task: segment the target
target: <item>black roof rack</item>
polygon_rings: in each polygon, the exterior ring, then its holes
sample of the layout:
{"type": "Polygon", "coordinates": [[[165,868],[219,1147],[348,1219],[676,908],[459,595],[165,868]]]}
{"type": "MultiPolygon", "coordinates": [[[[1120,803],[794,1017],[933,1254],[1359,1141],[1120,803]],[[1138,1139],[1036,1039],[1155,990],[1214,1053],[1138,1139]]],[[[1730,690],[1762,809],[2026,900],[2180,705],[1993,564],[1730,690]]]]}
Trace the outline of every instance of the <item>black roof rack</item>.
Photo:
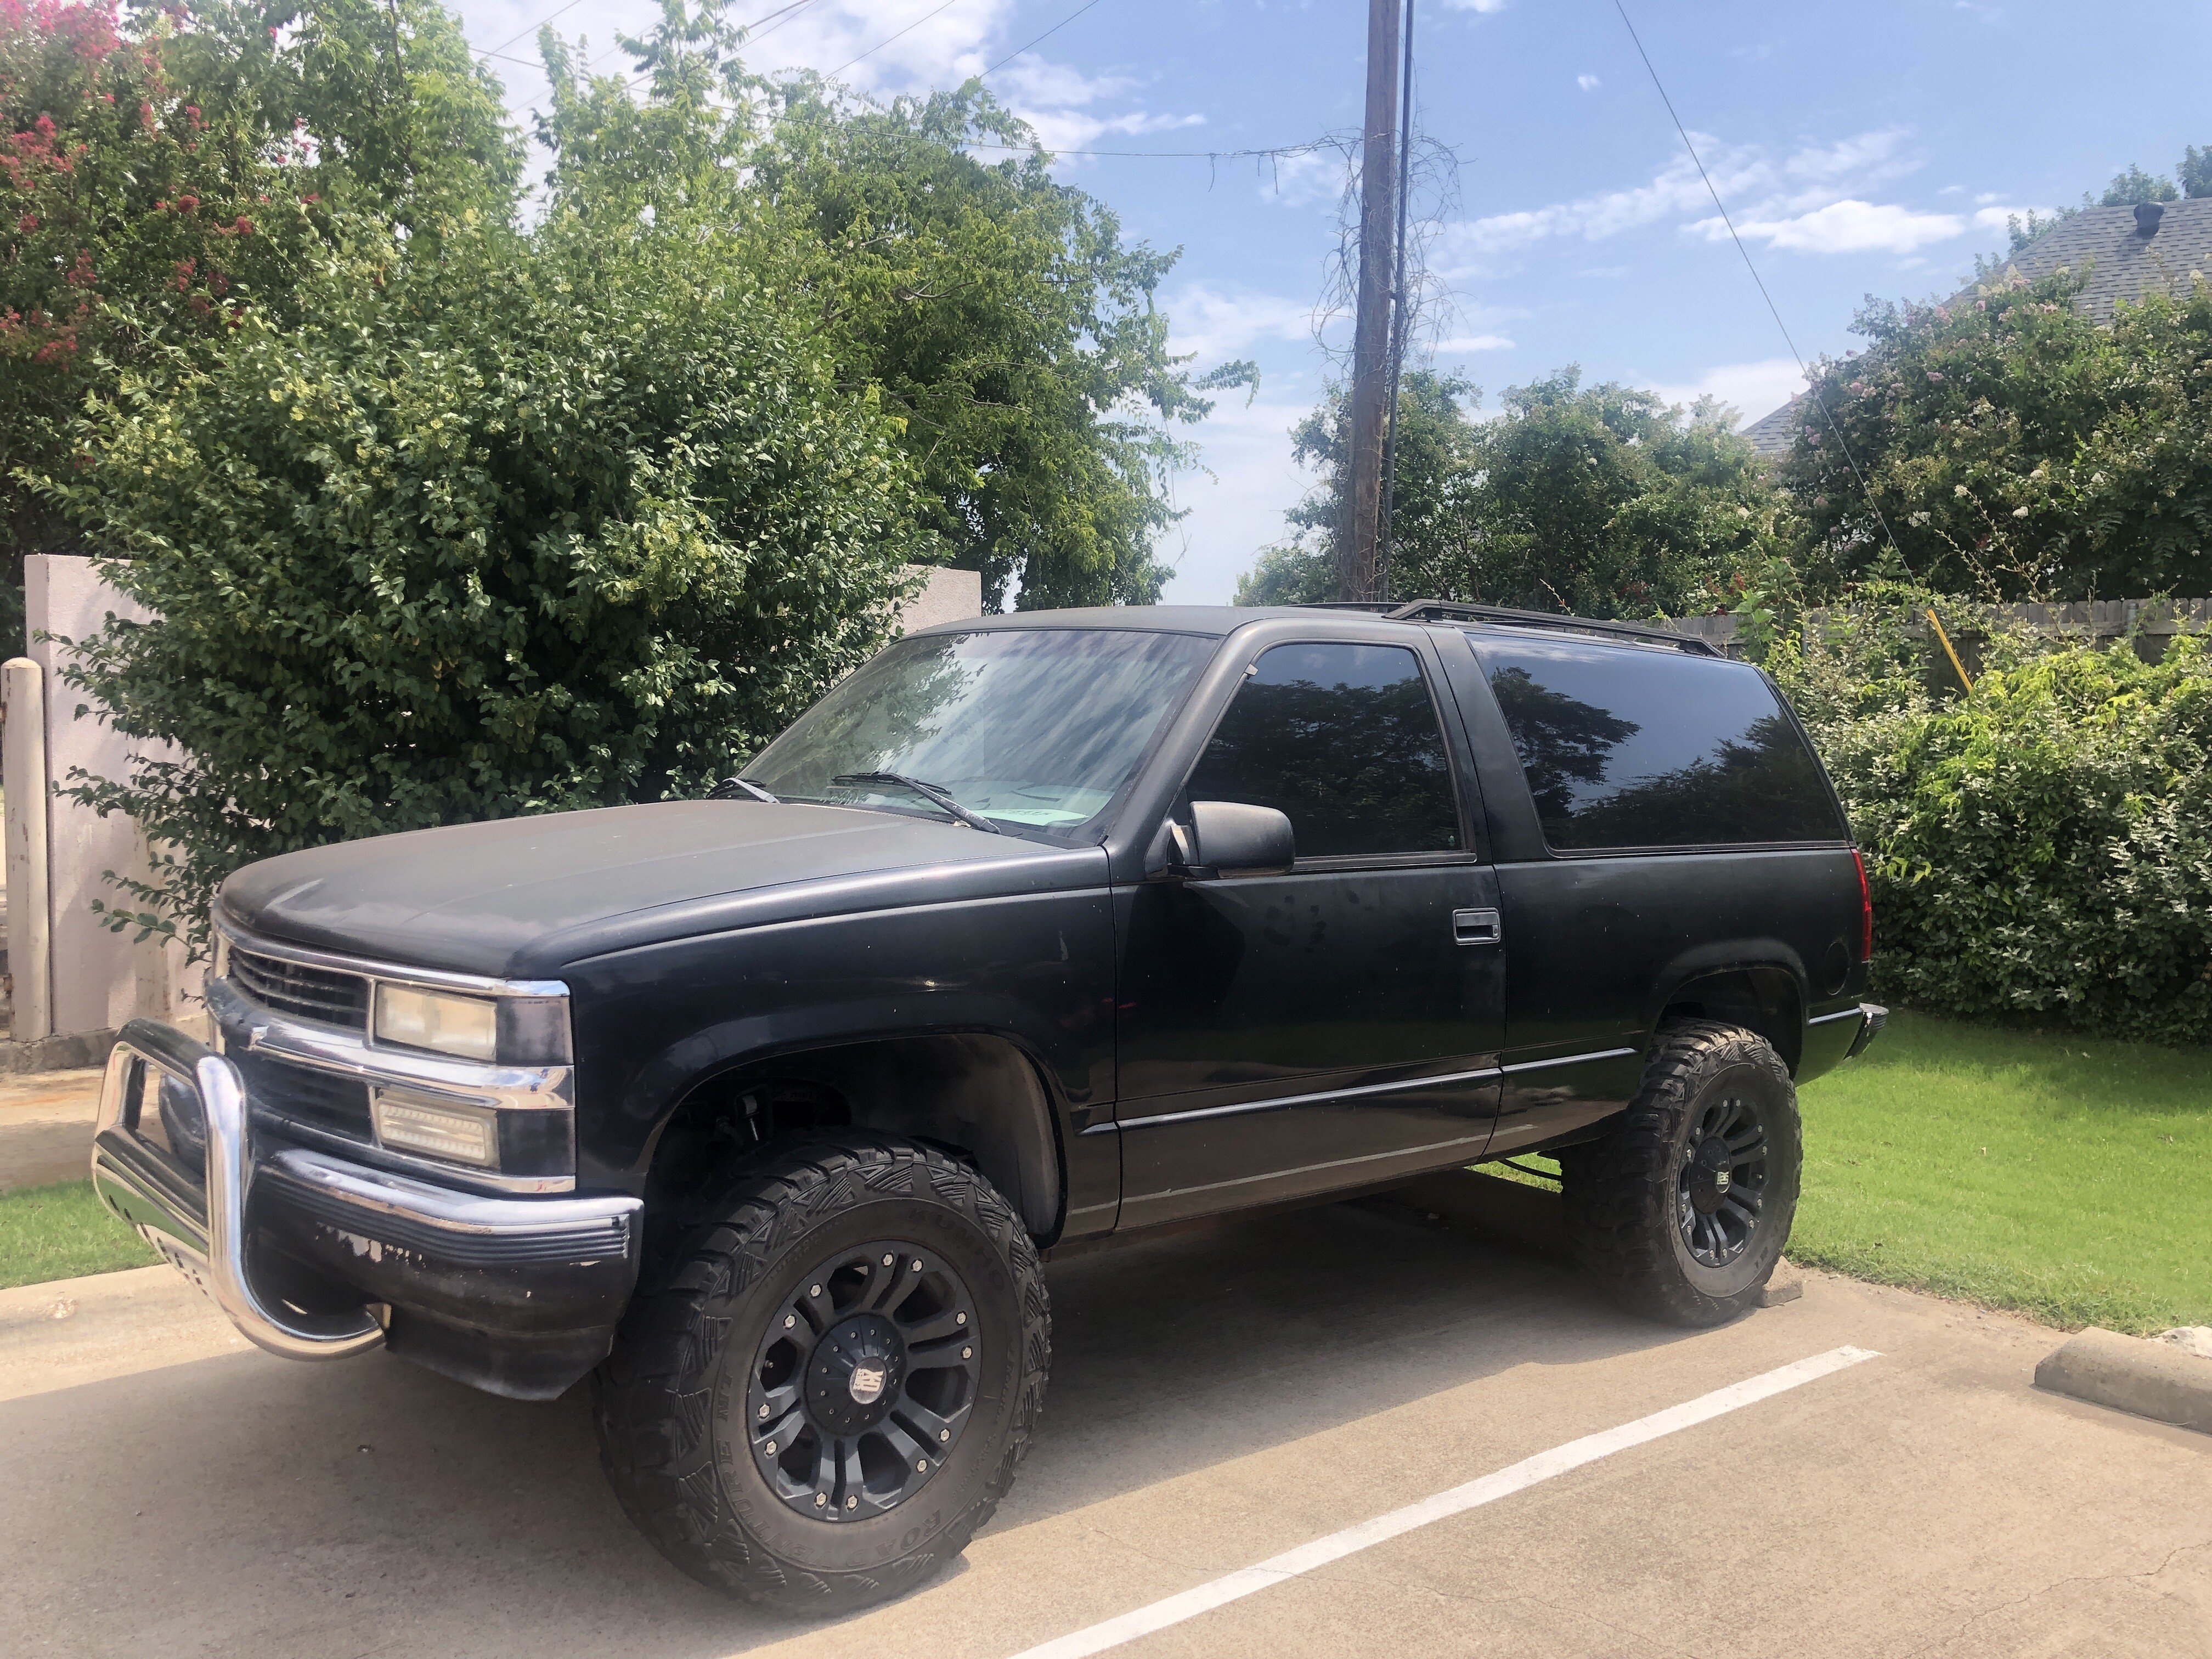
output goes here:
{"type": "Polygon", "coordinates": [[[1654,626],[1591,619],[1462,602],[1423,599],[1412,601],[1324,602],[1295,607],[1368,611],[1385,620],[1420,621],[1467,621],[1569,632],[1592,634],[1671,647],[1690,653],[1717,658],[1723,654],[1705,640],[1654,626]]]}

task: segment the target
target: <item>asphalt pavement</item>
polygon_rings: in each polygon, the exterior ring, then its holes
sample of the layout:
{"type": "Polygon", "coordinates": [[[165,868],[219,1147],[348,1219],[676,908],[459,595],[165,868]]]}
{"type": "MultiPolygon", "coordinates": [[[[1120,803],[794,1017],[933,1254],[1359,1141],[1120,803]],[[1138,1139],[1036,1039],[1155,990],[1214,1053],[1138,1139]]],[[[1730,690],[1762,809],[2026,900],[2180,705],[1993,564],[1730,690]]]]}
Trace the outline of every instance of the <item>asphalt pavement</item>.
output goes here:
{"type": "Polygon", "coordinates": [[[1704,1334],[1659,1329],[1617,1315],[1570,1270],[1373,1207],[1339,1206],[1237,1224],[1054,1265],[1055,1367],[1042,1431],[1012,1497],[956,1570],[895,1605],[829,1624],[793,1621],[725,1601],[666,1566],[622,1517],[599,1474],[582,1391],[537,1406],[483,1396],[380,1354],[323,1366],[285,1363],[250,1350],[166,1267],[0,1293],[0,1622],[10,1654],[370,1656],[1176,1656],[1397,1655],[1861,1656],[2212,1656],[2212,1438],[2037,1392],[2030,1376],[2061,1335],[2016,1319],[1813,1273],[1802,1299],[1704,1334]]]}

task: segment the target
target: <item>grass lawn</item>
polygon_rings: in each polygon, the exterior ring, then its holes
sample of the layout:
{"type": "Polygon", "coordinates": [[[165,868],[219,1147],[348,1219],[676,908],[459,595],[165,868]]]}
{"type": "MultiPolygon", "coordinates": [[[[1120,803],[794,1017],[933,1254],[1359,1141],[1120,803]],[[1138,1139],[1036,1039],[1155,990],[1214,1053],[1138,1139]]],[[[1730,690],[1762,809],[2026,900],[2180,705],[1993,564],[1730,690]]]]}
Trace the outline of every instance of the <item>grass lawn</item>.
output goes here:
{"type": "Polygon", "coordinates": [[[2212,1053],[1998,1030],[1899,1012],[1863,1057],[1806,1086],[1802,1097],[1807,1147],[1803,1193],[1789,1254],[1793,1260],[1864,1279],[2014,1310],[2065,1328],[2092,1323],[2136,1333],[2212,1322],[2212,1053]]]}
{"type": "Polygon", "coordinates": [[[135,1233],[100,1206],[89,1180],[23,1188],[0,1194],[0,1288],[139,1267],[159,1260],[135,1233]]]}

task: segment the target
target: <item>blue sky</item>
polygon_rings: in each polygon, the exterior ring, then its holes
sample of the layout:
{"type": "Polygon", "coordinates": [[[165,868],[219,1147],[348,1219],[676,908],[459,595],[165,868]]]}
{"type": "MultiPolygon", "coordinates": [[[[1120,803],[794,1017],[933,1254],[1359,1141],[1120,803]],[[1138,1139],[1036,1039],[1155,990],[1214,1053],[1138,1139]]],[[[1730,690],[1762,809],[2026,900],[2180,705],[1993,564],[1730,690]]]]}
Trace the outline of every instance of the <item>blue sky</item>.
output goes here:
{"type": "MultiPolygon", "coordinates": [[[[2212,9],[2199,3],[1976,3],[1970,0],[1861,0],[1850,5],[1630,0],[1629,11],[1802,351],[1842,351],[1860,297],[1946,294],[1971,274],[1974,253],[2002,248],[2005,213],[2075,201],[2131,161],[2169,173],[2186,143],[2212,143],[2200,85],[2212,52],[2212,9]]],[[[1755,419],[1798,386],[1796,369],[1705,192],[1609,0],[1419,0],[1417,98],[1421,130],[1459,155],[1458,201],[1431,255],[1453,296],[1433,360],[1496,393],[1569,362],[1684,400],[1710,390],[1755,419]]],[[[990,80],[1057,149],[1173,152],[1290,146],[1358,126],[1365,5],[1355,0],[811,0],[756,39],[755,65],[838,70],[856,88],[881,95],[957,83],[1070,19],[990,80]]],[[[1129,236],[1184,250],[1160,295],[1179,343],[1200,366],[1249,356],[1263,369],[1256,398],[1234,393],[1197,429],[1206,467],[1176,481],[1187,518],[1162,544],[1176,569],[1169,599],[1221,603],[1309,482],[1291,462],[1287,428],[1317,400],[1331,368],[1311,329],[1335,232],[1339,164],[1322,155],[1278,164],[1068,155],[1060,171],[1116,210],[1129,236]]],[[[459,9],[476,46],[532,60],[536,23],[588,38],[603,71],[624,64],[612,36],[658,14],[647,0],[465,0],[459,9]]],[[[541,73],[495,59],[518,112],[544,96],[541,73]]],[[[738,0],[738,21],[773,10],[780,0],[738,0]]]]}

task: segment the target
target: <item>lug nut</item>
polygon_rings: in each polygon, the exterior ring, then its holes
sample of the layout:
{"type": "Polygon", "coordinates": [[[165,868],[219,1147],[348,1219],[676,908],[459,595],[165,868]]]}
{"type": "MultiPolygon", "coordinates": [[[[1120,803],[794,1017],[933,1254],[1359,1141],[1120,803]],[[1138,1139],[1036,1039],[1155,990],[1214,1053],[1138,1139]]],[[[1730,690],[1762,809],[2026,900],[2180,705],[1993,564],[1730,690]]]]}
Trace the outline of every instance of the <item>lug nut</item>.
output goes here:
{"type": "Polygon", "coordinates": [[[810,1291],[810,1297],[820,1297],[823,1292],[821,1285],[817,1284],[811,1286],[810,1291]]]}
{"type": "Polygon", "coordinates": [[[815,1507],[825,1507],[828,1501],[826,1494],[817,1492],[815,1496],[814,1500],[815,1507]]]}
{"type": "Polygon", "coordinates": [[[849,1495],[845,1501],[844,1507],[848,1510],[856,1510],[858,1499],[856,1495],[849,1495]]]}
{"type": "Polygon", "coordinates": [[[963,1360],[972,1358],[973,1352],[972,1347],[963,1346],[961,1356],[963,1360]]]}
{"type": "Polygon", "coordinates": [[[787,1314],[785,1317],[783,1322],[784,1327],[787,1329],[795,1327],[795,1316],[787,1314]]]}
{"type": "Polygon", "coordinates": [[[770,1415],[770,1407],[768,1404],[763,1403],[758,1409],[758,1416],[765,1421],[770,1415]]]}
{"type": "Polygon", "coordinates": [[[917,1459],[916,1465],[917,1471],[926,1472],[928,1467],[927,1458],[917,1459]]]}
{"type": "Polygon", "coordinates": [[[776,1442],[772,1440],[766,1443],[764,1450],[767,1455],[773,1455],[776,1453],[778,1449],[776,1442]]]}
{"type": "Polygon", "coordinates": [[[949,1429],[940,1429],[939,1435],[940,1443],[949,1441],[950,1432],[949,1429]]]}
{"type": "Polygon", "coordinates": [[[895,1265],[896,1256],[892,1255],[886,1255],[883,1259],[883,1265],[888,1267],[895,1265]]]}
{"type": "Polygon", "coordinates": [[[923,1262],[918,1259],[910,1263],[911,1271],[919,1273],[923,1270],[923,1262]]]}
{"type": "Polygon", "coordinates": [[[964,1326],[968,1320],[968,1316],[964,1311],[956,1315],[956,1324],[964,1326]]]}

